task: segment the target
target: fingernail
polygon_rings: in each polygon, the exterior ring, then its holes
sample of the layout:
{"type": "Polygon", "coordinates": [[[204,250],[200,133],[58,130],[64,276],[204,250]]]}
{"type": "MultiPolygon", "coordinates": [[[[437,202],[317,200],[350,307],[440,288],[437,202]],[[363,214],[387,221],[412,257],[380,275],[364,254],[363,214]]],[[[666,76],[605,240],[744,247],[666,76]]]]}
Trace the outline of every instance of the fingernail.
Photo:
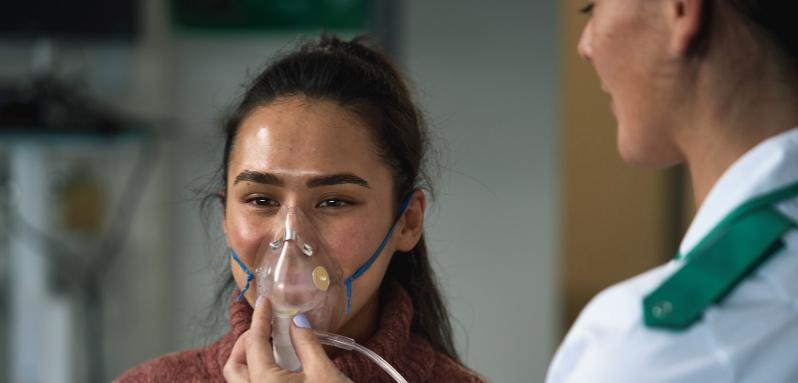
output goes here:
{"type": "Polygon", "coordinates": [[[307,329],[311,328],[311,326],[307,318],[307,317],[302,314],[297,314],[299,315],[294,316],[293,321],[296,326],[300,328],[304,328],[307,329]]]}
{"type": "Polygon", "coordinates": [[[258,307],[261,303],[263,299],[263,296],[258,296],[258,299],[257,297],[255,307],[258,307]]]}

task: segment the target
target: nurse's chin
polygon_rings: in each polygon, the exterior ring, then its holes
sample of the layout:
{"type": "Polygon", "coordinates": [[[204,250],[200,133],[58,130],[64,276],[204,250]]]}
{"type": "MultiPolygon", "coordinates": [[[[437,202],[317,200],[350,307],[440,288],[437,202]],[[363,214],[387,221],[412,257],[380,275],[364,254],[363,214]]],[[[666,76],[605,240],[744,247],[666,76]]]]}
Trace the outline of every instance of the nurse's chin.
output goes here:
{"type": "Polygon", "coordinates": [[[619,133],[617,144],[617,150],[622,160],[630,166],[659,169],[671,167],[684,163],[684,159],[681,153],[672,148],[664,142],[636,143],[626,142],[619,133]]]}

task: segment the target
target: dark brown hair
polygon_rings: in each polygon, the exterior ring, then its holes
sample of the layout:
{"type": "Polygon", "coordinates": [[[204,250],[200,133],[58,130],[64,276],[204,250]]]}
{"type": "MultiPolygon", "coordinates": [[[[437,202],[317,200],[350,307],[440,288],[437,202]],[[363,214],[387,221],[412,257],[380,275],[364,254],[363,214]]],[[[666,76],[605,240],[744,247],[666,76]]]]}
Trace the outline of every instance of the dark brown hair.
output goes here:
{"type": "Polygon", "coordinates": [[[798,13],[798,3],[794,0],[724,0],[729,2],[740,15],[753,26],[761,31],[764,36],[774,42],[775,44],[792,64],[794,69],[798,69],[798,34],[795,25],[795,18],[798,13]]]}
{"type": "Polygon", "coordinates": [[[795,31],[793,17],[798,11],[798,2],[789,0],[702,0],[705,10],[702,15],[703,19],[701,32],[693,45],[693,51],[700,55],[706,52],[710,42],[710,38],[715,29],[716,15],[720,8],[727,9],[740,21],[742,26],[748,29],[754,36],[776,49],[782,58],[788,73],[798,76],[798,35],[795,31]]]}
{"type": "MultiPolygon", "coordinates": [[[[427,133],[421,114],[412,101],[405,83],[389,60],[363,37],[347,41],[325,33],[318,41],[305,42],[296,49],[279,57],[254,79],[248,87],[241,101],[224,122],[225,141],[220,172],[221,189],[226,191],[229,160],[241,122],[255,109],[267,105],[282,97],[299,96],[311,99],[332,101],[355,113],[366,121],[381,160],[392,169],[394,184],[394,211],[398,210],[402,200],[417,189],[430,187],[423,167],[427,148],[427,133]]],[[[418,243],[409,253],[393,257],[387,270],[384,285],[393,280],[401,284],[411,297],[414,310],[411,330],[424,337],[439,351],[459,362],[452,337],[452,328],[447,308],[442,298],[435,273],[431,266],[423,234],[418,243]]],[[[229,298],[229,291],[234,285],[227,271],[226,284],[218,296],[229,298]]]]}

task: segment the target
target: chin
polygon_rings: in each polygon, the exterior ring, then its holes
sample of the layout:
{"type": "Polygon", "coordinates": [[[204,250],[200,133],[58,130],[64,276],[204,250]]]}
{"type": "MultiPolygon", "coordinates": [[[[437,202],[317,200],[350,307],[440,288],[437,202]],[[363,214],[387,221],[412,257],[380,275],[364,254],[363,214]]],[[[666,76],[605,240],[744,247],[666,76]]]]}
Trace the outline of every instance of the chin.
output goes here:
{"type": "Polygon", "coordinates": [[[625,140],[619,135],[617,146],[619,154],[623,161],[628,164],[634,166],[658,169],[671,167],[682,163],[683,159],[677,152],[669,150],[664,146],[665,142],[661,140],[655,143],[651,140],[647,142],[630,142],[625,140]]]}
{"type": "Polygon", "coordinates": [[[622,160],[627,164],[632,166],[641,167],[656,167],[651,161],[643,156],[619,148],[619,153],[622,160]]]}

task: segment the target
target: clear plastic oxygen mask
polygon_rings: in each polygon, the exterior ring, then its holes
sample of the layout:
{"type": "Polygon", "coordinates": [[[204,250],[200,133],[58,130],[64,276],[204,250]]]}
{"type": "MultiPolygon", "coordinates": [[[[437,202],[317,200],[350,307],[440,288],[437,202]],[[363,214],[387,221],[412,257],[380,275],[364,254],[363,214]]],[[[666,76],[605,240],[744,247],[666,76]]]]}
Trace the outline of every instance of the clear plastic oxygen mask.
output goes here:
{"type": "MultiPolygon", "coordinates": [[[[296,314],[304,314],[307,318],[321,344],[361,352],[379,365],[398,382],[405,382],[401,375],[381,357],[349,338],[327,332],[340,327],[348,315],[352,290],[352,282],[366,272],[380,254],[391,236],[396,223],[391,228],[372,256],[348,278],[344,278],[341,267],[329,254],[322,236],[301,209],[291,207],[283,210],[277,222],[282,222],[261,245],[255,259],[259,263],[254,269],[254,275],[233,251],[232,256],[247,275],[247,282],[239,297],[243,297],[252,279],[256,280],[258,295],[269,299],[272,309],[272,341],[275,360],[284,370],[299,371],[302,367],[292,345],[290,334],[291,321],[296,314]]],[[[408,204],[407,199],[402,205],[399,214],[400,218],[408,204]]]]}
{"type": "Polygon", "coordinates": [[[342,274],[341,269],[328,253],[320,235],[300,209],[290,207],[284,211],[283,222],[272,238],[262,244],[257,258],[261,263],[255,270],[255,275],[258,295],[269,299],[272,308],[273,326],[273,345],[276,362],[285,369],[297,371],[300,365],[292,346],[289,332],[290,324],[294,315],[303,314],[308,318],[313,328],[317,330],[328,330],[337,328],[345,317],[343,310],[342,274]]]}

